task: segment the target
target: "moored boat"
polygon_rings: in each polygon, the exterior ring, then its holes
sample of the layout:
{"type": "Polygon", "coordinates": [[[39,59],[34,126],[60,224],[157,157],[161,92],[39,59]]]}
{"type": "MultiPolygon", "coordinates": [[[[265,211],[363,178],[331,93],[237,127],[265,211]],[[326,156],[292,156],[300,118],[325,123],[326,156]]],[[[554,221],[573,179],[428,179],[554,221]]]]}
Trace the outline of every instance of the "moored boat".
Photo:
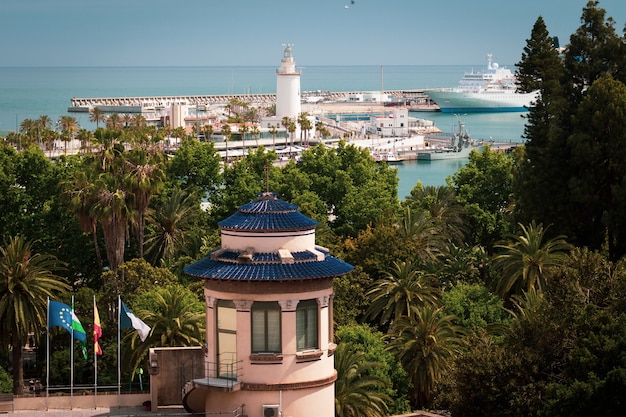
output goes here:
{"type": "Polygon", "coordinates": [[[453,113],[480,112],[519,112],[526,111],[533,103],[537,99],[538,91],[527,93],[521,93],[516,90],[515,76],[509,68],[502,68],[496,63],[492,63],[492,57],[490,53],[487,57],[487,69],[481,72],[475,71],[465,72],[457,87],[436,89],[425,91],[430,99],[437,104],[442,112],[453,113]]]}
{"type": "Polygon", "coordinates": [[[480,151],[483,147],[483,144],[472,139],[469,134],[460,118],[457,115],[458,125],[458,130],[451,136],[449,145],[445,146],[438,146],[432,147],[426,150],[421,150],[417,152],[417,160],[432,160],[455,159],[468,158],[472,150],[480,151]]]}

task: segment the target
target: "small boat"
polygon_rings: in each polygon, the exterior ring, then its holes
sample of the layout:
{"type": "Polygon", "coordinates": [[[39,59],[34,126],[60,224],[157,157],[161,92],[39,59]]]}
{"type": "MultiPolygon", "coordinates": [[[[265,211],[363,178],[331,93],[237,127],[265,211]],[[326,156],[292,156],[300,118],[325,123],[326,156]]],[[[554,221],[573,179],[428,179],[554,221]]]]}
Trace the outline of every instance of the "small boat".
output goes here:
{"type": "Polygon", "coordinates": [[[496,63],[492,63],[492,54],[487,54],[487,69],[481,72],[477,71],[465,72],[457,87],[449,88],[434,89],[425,91],[431,100],[437,104],[442,112],[453,113],[482,112],[522,112],[528,109],[538,97],[538,91],[527,93],[517,92],[515,76],[510,69],[501,67],[496,63]]]}
{"type": "Polygon", "coordinates": [[[379,153],[374,155],[374,160],[377,162],[386,162],[390,164],[394,163],[398,163],[403,162],[398,158],[394,152],[390,151],[386,153],[379,153]]]}
{"type": "Polygon", "coordinates": [[[469,134],[459,116],[457,116],[458,126],[458,130],[452,135],[449,146],[438,147],[434,147],[427,150],[418,151],[417,156],[417,160],[428,160],[461,159],[469,157],[472,150],[480,151],[483,147],[483,144],[472,139],[469,134]]]}

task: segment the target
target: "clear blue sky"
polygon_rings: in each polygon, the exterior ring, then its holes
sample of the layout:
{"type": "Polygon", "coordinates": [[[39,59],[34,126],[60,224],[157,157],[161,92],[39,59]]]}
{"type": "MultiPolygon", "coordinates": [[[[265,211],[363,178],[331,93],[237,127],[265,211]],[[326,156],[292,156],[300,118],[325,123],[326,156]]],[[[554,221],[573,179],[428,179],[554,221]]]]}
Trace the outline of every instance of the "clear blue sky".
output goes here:
{"type": "MultiPolygon", "coordinates": [[[[543,16],[551,35],[559,37],[563,46],[578,26],[585,0],[354,0],[289,0],[0,0],[0,66],[203,66],[278,65],[282,54],[282,43],[293,43],[297,65],[435,65],[482,63],[486,54],[491,52],[498,63],[510,65],[518,61],[537,16],[543,16]]],[[[616,22],[616,30],[621,36],[626,18],[626,0],[601,0],[600,5],[616,22]]]]}

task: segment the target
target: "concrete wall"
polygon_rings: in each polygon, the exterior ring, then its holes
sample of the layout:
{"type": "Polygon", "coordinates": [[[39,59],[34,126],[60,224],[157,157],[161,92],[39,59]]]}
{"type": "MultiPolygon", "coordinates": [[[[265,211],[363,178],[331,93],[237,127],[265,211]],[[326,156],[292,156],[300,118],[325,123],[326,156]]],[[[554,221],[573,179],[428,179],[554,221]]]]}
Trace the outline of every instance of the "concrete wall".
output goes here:
{"type": "Polygon", "coordinates": [[[45,392],[42,396],[30,396],[16,397],[14,400],[14,411],[27,410],[65,409],[115,408],[119,406],[124,407],[141,407],[144,401],[150,400],[150,394],[123,394],[118,397],[117,393],[103,393],[96,396],[92,395],[75,395],[71,397],[68,395],[58,396],[60,395],[49,396],[46,404],[45,392]]]}

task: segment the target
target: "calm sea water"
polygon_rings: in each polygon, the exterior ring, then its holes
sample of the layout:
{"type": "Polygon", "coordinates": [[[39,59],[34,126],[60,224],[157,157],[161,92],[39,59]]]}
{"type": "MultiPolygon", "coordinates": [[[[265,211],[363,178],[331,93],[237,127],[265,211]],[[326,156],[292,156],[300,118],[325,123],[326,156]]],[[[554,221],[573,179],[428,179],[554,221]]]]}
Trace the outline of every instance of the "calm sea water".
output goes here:
{"type": "MultiPolygon", "coordinates": [[[[107,97],[260,93],[275,93],[277,66],[215,67],[62,67],[0,68],[0,132],[19,130],[19,125],[24,118],[36,118],[45,114],[57,121],[64,114],[74,116],[82,127],[94,128],[87,114],[66,113],[72,97],[107,97]]],[[[465,70],[481,68],[481,64],[448,66],[301,66],[301,90],[306,91],[326,90],[333,91],[371,91],[383,89],[413,89],[455,86],[465,70]]],[[[501,141],[520,141],[524,122],[519,113],[500,114],[470,114],[461,116],[473,138],[501,141]]],[[[467,161],[435,161],[398,165],[399,183],[399,195],[402,199],[420,179],[425,185],[444,185],[446,178],[467,161]]],[[[445,131],[455,130],[455,115],[427,112],[411,114],[416,117],[434,120],[439,128],[445,131]]]]}

